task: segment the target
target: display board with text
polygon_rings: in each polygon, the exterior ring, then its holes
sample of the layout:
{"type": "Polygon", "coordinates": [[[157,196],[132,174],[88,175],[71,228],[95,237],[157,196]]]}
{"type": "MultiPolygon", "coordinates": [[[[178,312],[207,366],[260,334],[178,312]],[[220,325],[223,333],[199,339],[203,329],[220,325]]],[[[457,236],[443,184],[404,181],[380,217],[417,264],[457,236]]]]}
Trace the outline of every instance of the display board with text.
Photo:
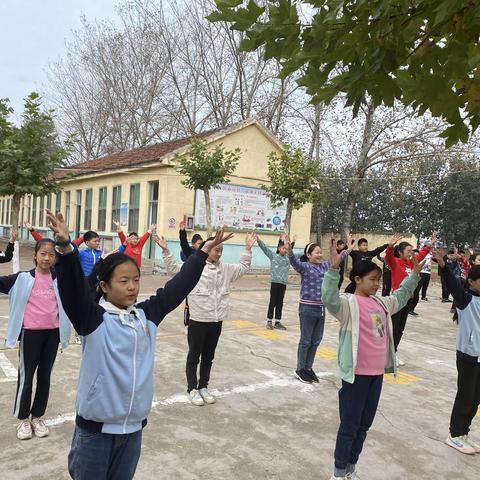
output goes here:
{"type": "MultiPolygon", "coordinates": [[[[254,230],[261,230],[275,232],[283,232],[287,203],[286,199],[279,207],[273,207],[265,191],[259,188],[232,184],[221,184],[210,191],[212,218],[212,227],[225,225],[229,228],[254,230]]],[[[206,212],[204,195],[203,191],[197,190],[195,194],[195,208],[194,213],[196,229],[206,228],[206,212]]]]}

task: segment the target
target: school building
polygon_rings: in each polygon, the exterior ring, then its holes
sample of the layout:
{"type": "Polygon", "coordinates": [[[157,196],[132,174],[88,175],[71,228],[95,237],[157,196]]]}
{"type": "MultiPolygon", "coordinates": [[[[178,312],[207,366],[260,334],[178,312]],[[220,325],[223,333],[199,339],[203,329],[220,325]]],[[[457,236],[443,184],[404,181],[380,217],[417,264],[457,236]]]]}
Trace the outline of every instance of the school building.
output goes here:
{"type": "MultiPolygon", "coordinates": [[[[151,224],[157,223],[157,232],[167,238],[171,251],[178,257],[180,250],[178,233],[180,221],[187,219],[189,224],[188,237],[197,231],[205,238],[205,207],[202,193],[186,189],[181,183],[183,177],[174,170],[175,155],[188,153],[191,137],[175,140],[114,154],[56,171],[55,178],[64,182],[61,193],[36,197],[28,195],[21,200],[20,222],[28,221],[45,236],[52,236],[46,224],[45,208],[63,211],[73,237],[88,230],[97,231],[102,239],[103,249],[109,250],[118,246],[119,242],[113,220],[119,220],[125,233],[135,231],[141,236],[151,224]]],[[[212,147],[219,143],[229,150],[241,149],[241,158],[229,182],[211,192],[213,225],[225,224],[237,233],[225,246],[223,260],[227,262],[237,262],[243,249],[245,233],[255,229],[267,245],[276,246],[284,221],[285,206],[272,207],[260,185],[268,184],[267,171],[268,154],[281,151],[283,147],[280,141],[256,120],[250,119],[225,128],[206,132],[195,136],[206,140],[212,147]]],[[[297,245],[301,247],[310,241],[311,204],[293,213],[291,231],[297,235],[297,245]]],[[[10,231],[11,198],[0,197],[0,233],[5,235],[10,231]]],[[[161,259],[161,250],[150,239],[143,251],[144,257],[161,259]]],[[[252,265],[267,266],[269,261],[256,246],[252,265]]],[[[21,239],[31,238],[29,232],[21,228],[21,239]]]]}

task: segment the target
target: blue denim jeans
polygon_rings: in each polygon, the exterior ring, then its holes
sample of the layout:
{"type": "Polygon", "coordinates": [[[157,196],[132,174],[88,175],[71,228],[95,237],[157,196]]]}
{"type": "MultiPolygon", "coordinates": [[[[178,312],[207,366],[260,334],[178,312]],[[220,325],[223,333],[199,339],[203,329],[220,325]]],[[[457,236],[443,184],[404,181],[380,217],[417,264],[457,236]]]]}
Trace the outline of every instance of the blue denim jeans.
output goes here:
{"type": "Polygon", "coordinates": [[[299,308],[300,328],[301,334],[298,347],[297,358],[297,370],[307,369],[308,370],[312,369],[317,349],[322,339],[324,330],[325,318],[325,307],[322,305],[309,305],[300,303],[299,308]]]}
{"type": "Polygon", "coordinates": [[[383,375],[355,375],[355,379],[353,384],[343,381],[339,394],[339,402],[340,424],[337,436],[334,455],[335,463],[334,476],[343,478],[348,472],[353,471],[361,453],[367,433],[373,422],[377,410],[383,383],[383,375]]]}
{"type": "Polygon", "coordinates": [[[128,434],[120,434],[92,433],[75,425],[71,448],[68,458],[68,468],[71,478],[75,480],[132,480],[140,457],[141,448],[142,430],[128,434]]]}

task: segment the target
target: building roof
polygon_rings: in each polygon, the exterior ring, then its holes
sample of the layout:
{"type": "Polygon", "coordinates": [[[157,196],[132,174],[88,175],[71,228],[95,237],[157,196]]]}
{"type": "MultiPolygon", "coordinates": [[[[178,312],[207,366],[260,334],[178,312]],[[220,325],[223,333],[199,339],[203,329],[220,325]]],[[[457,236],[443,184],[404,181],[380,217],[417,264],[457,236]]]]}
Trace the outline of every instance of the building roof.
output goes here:
{"type": "Polygon", "coordinates": [[[162,160],[162,158],[179,152],[180,150],[188,147],[193,139],[200,138],[208,138],[212,141],[217,140],[229,134],[253,124],[257,125],[273,142],[280,146],[279,140],[263,126],[253,119],[249,119],[223,128],[218,128],[206,131],[187,137],[116,153],[87,161],[83,163],[69,167],[55,170],[54,175],[54,180],[60,180],[70,176],[76,177],[91,174],[126,168],[133,168],[162,160]]]}

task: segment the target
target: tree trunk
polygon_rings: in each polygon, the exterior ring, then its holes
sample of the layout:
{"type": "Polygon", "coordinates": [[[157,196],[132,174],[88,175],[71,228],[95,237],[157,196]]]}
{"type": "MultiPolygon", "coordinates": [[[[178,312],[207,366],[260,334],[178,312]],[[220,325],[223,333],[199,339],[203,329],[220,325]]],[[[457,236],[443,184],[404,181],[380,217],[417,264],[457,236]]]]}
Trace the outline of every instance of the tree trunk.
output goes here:
{"type": "Polygon", "coordinates": [[[284,225],[285,223],[285,231],[287,235],[290,235],[291,224],[292,210],[293,210],[292,207],[290,200],[289,202],[288,200],[287,205],[285,220],[284,225]]]}
{"type": "Polygon", "coordinates": [[[371,144],[373,123],[375,107],[373,100],[370,99],[367,110],[363,135],[362,145],[355,172],[355,178],[352,182],[348,192],[347,201],[342,224],[342,230],[345,237],[350,233],[354,209],[358,194],[359,191],[369,165],[369,159],[368,155],[371,144]]]}
{"type": "MultiPolygon", "coordinates": [[[[13,195],[12,202],[12,216],[11,220],[12,224],[12,234],[14,229],[18,229],[19,225],[20,207],[22,195],[18,193],[13,195]]],[[[19,242],[15,240],[14,247],[14,251],[13,255],[12,264],[13,273],[17,273],[20,269],[19,246],[19,242]]]]}
{"type": "Polygon", "coordinates": [[[211,236],[212,236],[212,225],[211,208],[210,197],[208,188],[204,188],[205,205],[206,209],[206,213],[207,233],[207,238],[211,236]]]}

